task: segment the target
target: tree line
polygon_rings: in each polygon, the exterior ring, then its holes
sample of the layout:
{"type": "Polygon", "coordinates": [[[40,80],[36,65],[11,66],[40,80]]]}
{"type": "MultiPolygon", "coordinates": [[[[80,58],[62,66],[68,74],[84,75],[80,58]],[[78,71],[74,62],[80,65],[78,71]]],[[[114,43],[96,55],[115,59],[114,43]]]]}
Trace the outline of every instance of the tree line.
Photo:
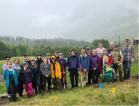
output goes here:
{"type": "Polygon", "coordinates": [[[65,39],[60,39],[62,38],[56,39],[29,39],[21,37],[15,37],[17,38],[9,37],[0,37],[0,59],[3,59],[7,57],[20,56],[27,54],[31,56],[35,56],[39,54],[45,55],[47,53],[53,53],[57,51],[59,52],[63,52],[65,57],[69,55],[69,51],[72,49],[76,49],[78,54],[81,48],[91,47],[92,48],[96,48],[98,42],[102,42],[104,46],[104,47],[108,48],[109,44],[109,41],[105,39],[95,40],[91,42],[83,41],[78,41],[70,39],[69,40],[65,39]]]}

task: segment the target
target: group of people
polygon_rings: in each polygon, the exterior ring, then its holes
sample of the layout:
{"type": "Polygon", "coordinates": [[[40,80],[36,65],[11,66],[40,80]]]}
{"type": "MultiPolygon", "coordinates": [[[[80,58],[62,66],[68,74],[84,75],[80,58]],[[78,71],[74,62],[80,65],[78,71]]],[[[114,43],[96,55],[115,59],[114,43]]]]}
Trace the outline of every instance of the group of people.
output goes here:
{"type": "Polygon", "coordinates": [[[130,78],[131,66],[132,61],[134,57],[134,50],[130,47],[129,40],[130,39],[126,39],[125,42],[125,47],[122,49],[119,48],[117,44],[110,42],[110,46],[109,49],[104,48],[102,43],[100,41],[98,44],[98,48],[94,49],[92,49],[88,47],[87,48],[83,48],[80,50],[80,54],[77,54],[76,50],[74,49],[70,50],[70,55],[67,59],[63,57],[63,53],[56,52],[53,56],[49,53],[47,53],[45,57],[40,54],[38,55],[36,59],[30,59],[28,55],[24,55],[24,61],[21,65],[19,58],[15,58],[14,62],[9,58],[6,59],[6,63],[3,66],[3,76],[5,80],[7,89],[7,92],[11,101],[16,101],[16,96],[17,94],[22,97],[23,95],[23,91],[25,90],[27,96],[30,97],[38,94],[42,94],[47,91],[49,93],[52,89],[57,90],[61,90],[66,89],[67,85],[67,70],[69,71],[69,75],[72,89],[73,88],[79,86],[78,82],[80,77],[80,86],[83,87],[88,85],[95,84],[99,83],[99,78],[102,78],[105,83],[112,81],[122,81],[130,78]]]}

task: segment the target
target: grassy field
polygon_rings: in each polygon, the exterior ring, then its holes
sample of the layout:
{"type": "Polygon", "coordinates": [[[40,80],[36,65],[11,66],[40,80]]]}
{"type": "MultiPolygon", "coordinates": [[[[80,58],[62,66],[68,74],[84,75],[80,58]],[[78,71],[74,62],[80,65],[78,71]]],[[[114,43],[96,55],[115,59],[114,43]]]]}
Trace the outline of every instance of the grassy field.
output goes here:
{"type": "Polygon", "coordinates": [[[31,98],[25,98],[27,97],[22,98],[18,98],[20,99],[16,102],[14,102],[7,105],[12,106],[29,105],[27,106],[34,105],[40,106],[55,105],[62,105],[66,106],[73,105],[110,105],[136,105],[139,103],[138,94],[138,85],[137,81],[131,80],[129,81],[128,81],[120,83],[112,83],[110,87],[108,84],[108,86],[102,89],[100,89],[97,87],[91,86],[83,88],[78,88],[67,90],[61,92],[55,91],[56,92],[47,93],[43,95],[39,95],[31,98]]]}
{"type": "MultiPolygon", "coordinates": [[[[138,88],[139,85],[138,80],[132,79],[131,80],[125,81],[121,83],[113,83],[110,85],[105,86],[105,88],[101,89],[97,88],[99,87],[91,86],[83,88],[67,89],[63,91],[52,91],[51,93],[47,93],[43,95],[38,95],[34,97],[30,98],[25,98],[27,97],[21,98],[19,98],[17,102],[10,103],[7,105],[11,106],[30,105],[52,105],[103,105],[113,105],[111,104],[118,105],[136,105],[139,103],[139,99],[138,97],[139,93],[138,88]]],[[[138,61],[135,61],[132,65],[131,73],[133,77],[134,76],[138,74],[138,61]]],[[[0,84],[0,93],[4,93],[6,92],[5,85],[3,81],[1,81],[0,84]]],[[[0,61],[0,66],[2,66],[3,62],[4,61],[0,61]]],[[[71,83],[69,82],[69,78],[67,75],[68,79],[68,83],[71,83]]],[[[22,57],[21,60],[23,60],[22,57]]]]}

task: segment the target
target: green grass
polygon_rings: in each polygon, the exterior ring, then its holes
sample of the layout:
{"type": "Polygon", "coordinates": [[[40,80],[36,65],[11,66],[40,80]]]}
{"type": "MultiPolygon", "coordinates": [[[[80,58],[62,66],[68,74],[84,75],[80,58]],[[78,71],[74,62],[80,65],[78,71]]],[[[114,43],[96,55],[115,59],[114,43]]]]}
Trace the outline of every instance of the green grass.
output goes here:
{"type": "Polygon", "coordinates": [[[138,63],[137,59],[136,61],[133,62],[131,68],[131,75],[133,76],[139,74],[138,63]]]}
{"type": "Polygon", "coordinates": [[[0,84],[0,94],[6,93],[6,87],[4,81],[1,81],[0,84]]]}
{"type": "Polygon", "coordinates": [[[111,86],[111,87],[100,89],[96,87],[91,86],[83,88],[68,89],[64,91],[59,92],[53,91],[51,94],[47,93],[43,95],[38,95],[34,97],[30,98],[25,98],[27,97],[22,98],[18,98],[20,99],[16,102],[8,104],[9,106],[22,105],[44,105],[42,106],[49,105],[62,105],[66,106],[73,105],[110,105],[136,105],[139,103],[138,98],[138,86],[137,81],[130,81],[132,82],[113,83],[111,86]],[[115,88],[115,92],[113,94],[112,92],[113,90],[111,89],[115,88]]]}
{"type": "Polygon", "coordinates": [[[5,61],[0,61],[0,74],[2,74],[2,66],[4,62],[5,61]]]}

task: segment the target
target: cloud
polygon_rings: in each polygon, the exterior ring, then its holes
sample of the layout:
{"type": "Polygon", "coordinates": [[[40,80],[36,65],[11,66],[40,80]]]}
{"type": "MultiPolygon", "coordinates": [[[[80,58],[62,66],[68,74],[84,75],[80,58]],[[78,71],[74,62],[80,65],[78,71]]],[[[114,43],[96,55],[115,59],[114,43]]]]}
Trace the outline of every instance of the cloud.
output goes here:
{"type": "Polygon", "coordinates": [[[34,36],[37,37],[47,38],[58,37],[74,39],[79,40],[88,40],[88,41],[92,40],[96,38],[102,38],[106,36],[110,37],[116,35],[123,35],[126,33],[130,34],[134,33],[136,36],[137,32],[137,0],[103,0],[38,0],[2,0],[0,2],[0,35],[9,35],[14,36],[21,35],[21,36],[33,38],[34,36]]]}

